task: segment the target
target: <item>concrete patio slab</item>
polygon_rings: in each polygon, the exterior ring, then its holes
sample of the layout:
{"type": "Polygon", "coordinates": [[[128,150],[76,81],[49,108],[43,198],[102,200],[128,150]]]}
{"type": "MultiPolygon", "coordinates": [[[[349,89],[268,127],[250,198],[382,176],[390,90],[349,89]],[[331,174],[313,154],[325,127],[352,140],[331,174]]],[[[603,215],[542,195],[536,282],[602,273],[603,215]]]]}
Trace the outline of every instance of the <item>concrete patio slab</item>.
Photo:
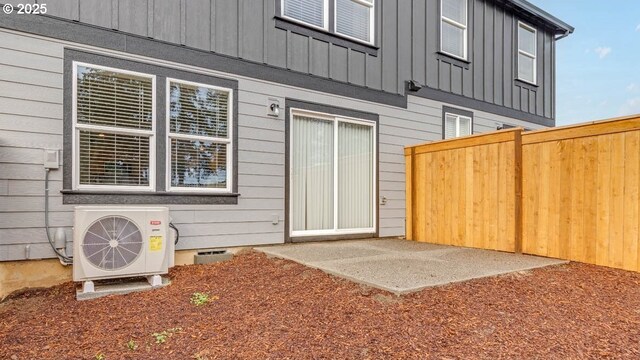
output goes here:
{"type": "Polygon", "coordinates": [[[567,263],[567,261],[555,259],[485,250],[421,243],[398,239],[369,239],[363,240],[336,241],[292,244],[256,247],[255,249],[269,255],[294,261],[352,281],[399,294],[414,292],[429,287],[479,278],[567,263]]]}

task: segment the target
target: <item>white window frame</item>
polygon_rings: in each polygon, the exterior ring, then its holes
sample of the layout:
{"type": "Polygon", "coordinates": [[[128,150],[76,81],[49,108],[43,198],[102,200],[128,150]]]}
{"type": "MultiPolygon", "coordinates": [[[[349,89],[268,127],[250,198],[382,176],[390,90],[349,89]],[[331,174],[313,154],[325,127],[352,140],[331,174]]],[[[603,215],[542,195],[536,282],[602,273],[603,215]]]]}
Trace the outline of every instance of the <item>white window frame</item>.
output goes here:
{"type": "Polygon", "coordinates": [[[166,171],[166,190],[169,192],[211,193],[231,193],[233,188],[234,172],[233,164],[234,156],[233,140],[234,134],[234,107],[233,89],[173,78],[167,78],[166,81],[166,171]],[[170,107],[171,101],[170,86],[172,82],[193,86],[202,87],[218,91],[224,91],[228,93],[227,122],[227,138],[214,137],[184,134],[174,133],[170,132],[170,107]],[[216,143],[225,143],[227,147],[226,160],[226,175],[227,179],[225,188],[206,188],[171,186],[172,177],[171,162],[171,139],[174,138],[184,140],[191,140],[210,141],[216,143]]]}
{"type": "MultiPolygon", "coordinates": [[[[333,200],[334,207],[333,216],[333,229],[315,230],[302,230],[294,231],[292,228],[294,212],[289,210],[289,237],[327,236],[336,235],[363,234],[372,234],[376,232],[378,211],[377,202],[377,188],[378,184],[377,163],[377,124],[375,121],[353,118],[313,111],[295,108],[291,108],[289,118],[292,123],[294,115],[310,117],[323,120],[333,121],[334,126],[333,172],[333,185],[334,183],[333,200]],[[372,127],[373,133],[373,161],[372,214],[373,218],[372,227],[366,228],[338,229],[338,213],[337,209],[338,199],[338,193],[337,189],[338,179],[338,122],[345,122],[368,126],[372,127]]],[[[289,185],[289,209],[293,209],[293,186],[289,185]]],[[[293,131],[290,131],[289,138],[289,149],[287,149],[291,155],[291,144],[293,144],[293,131]]],[[[293,174],[293,162],[290,157],[289,162],[289,174],[293,174]]],[[[290,176],[289,181],[293,181],[290,176]]]]}
{"type": "Polygon", "coordinates": [[[443,125],[443,135],[447,136],[446,135],[446,130],[445,132],[446,126],[447,116],[451,116],[456,118],[455,131],[455,137],[451,138],[446,138],[445,136],[445,139],[450,139],[457,138],[462,136],[460,133],[461,129],[460,122],[461,119],[468,119],[469,121],[469,134],[463,136],[468,136],[473,134],[473,118],[469,116],[461,115],[455,113],[449,112],[445,112],[445,116],[443,125]]]}
{"type": "Polygon", "coordinates": [[[446,0],[440,0],[440,52],[461,60],[468,61],[468,1],[466,0],[464,1],[465,7],[465,19],[466,25],[458,22],[443,15],[443,2],[446,0]],[[458,55],[450,53],[444,50],[443,49],[442,35],[443,33],[442,29],[443,21],[458,28],[463,30],[463,56],[461,57],[458,55]]]}
{"type": "Polygon", "coordinates": [[[369,29],[369,41],[360,39],[338,32],[337,27],[337,0],[334,0],[334,12],[333,17],[335,30],[334,28],[335,33],[341,36],[357,42],[360,42],[371,45],[375,43],[375,0],[369,0],[371,1],[363,0],[349,0],[351,1],[369,7],[370,24],[369,29]]]}
{"type": "Polygon", "coordinates": [[[521,21],[518,21],[518,45],[517,68],[517,76],[518,80],[535,85],[537,85],[537,29],[521,21]],[[520,27],[533,32],[534,42],[534,53],[532,54],[520,48],[520,27]],[[521,78],[520,75],[520,54],[521,54],[533,60],[533,81],[521,78]]]}
{"type": "Polygon", "coordinates": [[[285,0],[280,0],[281,4],[281,16],[293,22],[301,24],[325,31],[329,31],[329,0],[323,0],[323,25],[322,27],[288,16],[285,15],[285,0]]]}
{"type": "Polygon", "coordinates": [[[112,192],[117,191],[146,191],[151,192],[155,191],[156,161],[156,75],[131,71],[110,67],[81,62],[73,61],[72,64],[73,79],[72,84],[72,122],[73,130],[72,134],[73,152],[72,168],[73,170],[73,186],[74,190],[86,190],[112,192]],[[80,124],[77,120],[77,69],[80,66],[148,78],[152,80],[152,130],[131,129],[89,124],[80,124]],[[149,137],[149,170],[148,174],[149,182],[149,186],[109,185],[80,184],[80,153],[79,134],[81,130],[100,131],[117,134],[149,137]]]}

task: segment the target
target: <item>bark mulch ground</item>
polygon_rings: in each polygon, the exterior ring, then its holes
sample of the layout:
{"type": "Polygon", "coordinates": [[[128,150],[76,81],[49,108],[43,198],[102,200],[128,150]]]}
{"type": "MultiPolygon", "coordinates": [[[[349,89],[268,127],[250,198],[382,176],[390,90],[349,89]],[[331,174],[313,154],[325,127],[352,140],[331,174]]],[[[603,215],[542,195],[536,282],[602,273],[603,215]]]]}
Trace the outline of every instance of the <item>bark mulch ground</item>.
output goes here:
{"type": "Polygon", "coordinates": [[[199,359],[232,358],[262,359],[410,358],[484,359],[507,358],[529,359],[540,358],[640,358],[640,274],[581,264],[570,264],[429,289],[402,297],[358,285],[288,261],[267,258],[263,254],[247,253],[225,263],[177,267],[171,271],[172,285],[160,290],[81,302],[74,301],[74,285],[69,283],[44,290],[27,292],[0,303],[0,359],[199,359]],[[189,302],[194,292],[209,294],[209,301],[199,307],[189,302]]]}

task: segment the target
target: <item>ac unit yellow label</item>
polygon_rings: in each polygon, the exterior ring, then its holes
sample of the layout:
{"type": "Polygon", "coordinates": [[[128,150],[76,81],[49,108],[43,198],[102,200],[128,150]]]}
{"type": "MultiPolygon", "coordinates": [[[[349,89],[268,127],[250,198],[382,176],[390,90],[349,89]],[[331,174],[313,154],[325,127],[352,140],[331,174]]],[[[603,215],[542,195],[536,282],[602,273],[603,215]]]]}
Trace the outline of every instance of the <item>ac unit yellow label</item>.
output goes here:
{"type": "Polygon", "coordinates": [[[162,236],[150,236],[149,243],[149,250],[152,251],[158,251],[162,250],[162,246],[163,238],[162,236]]]}

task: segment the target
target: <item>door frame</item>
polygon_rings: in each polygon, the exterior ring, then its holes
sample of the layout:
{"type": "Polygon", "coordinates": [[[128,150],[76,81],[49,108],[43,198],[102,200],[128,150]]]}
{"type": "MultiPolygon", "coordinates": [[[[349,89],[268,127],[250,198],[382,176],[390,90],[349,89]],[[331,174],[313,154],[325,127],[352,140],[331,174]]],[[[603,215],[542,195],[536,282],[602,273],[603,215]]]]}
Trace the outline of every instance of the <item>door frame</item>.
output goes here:
{"type": "Polygon", "coordinates": [[[359,111],[351,109],[316,103],[295,99],[285,98],[285,221],[285,242],[297,242],[327,240],[351,239],[379,237],[379,190],[379,115],[374,113],[359,111]],[[315,235],[291,236],[291,214],[290,210],[291,202],[291,196],[290,192],[291,182],[290,176],[291,156],[291,132],[292,110],[298,110],[302,112],[313,112],[351,120],[367,122],[373,122],[374,136],[374,231],[363,233],[321,234],[315,235]]]}

